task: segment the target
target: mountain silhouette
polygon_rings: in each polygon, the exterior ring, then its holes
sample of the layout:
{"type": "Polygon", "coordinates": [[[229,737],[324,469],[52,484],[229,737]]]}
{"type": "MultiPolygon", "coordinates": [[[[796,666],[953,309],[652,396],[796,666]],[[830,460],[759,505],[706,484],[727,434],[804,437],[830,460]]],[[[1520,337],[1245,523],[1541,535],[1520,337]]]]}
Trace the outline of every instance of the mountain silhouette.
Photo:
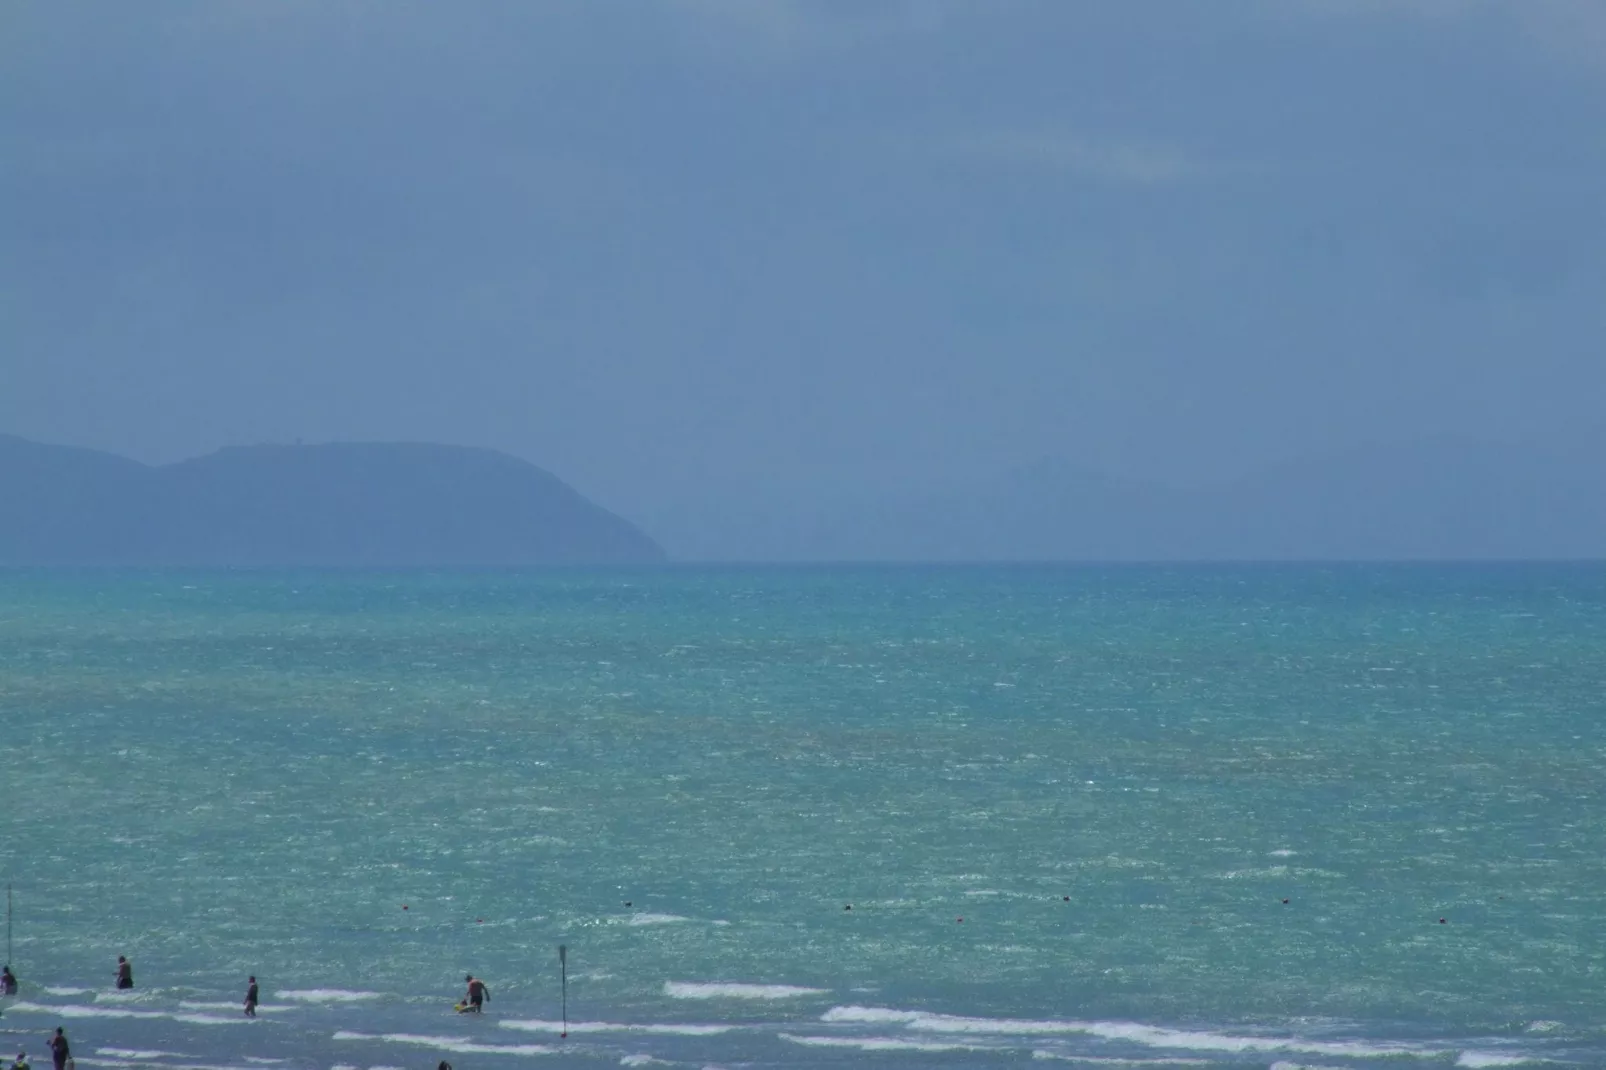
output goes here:
{"type": "Polygon", "coordinates": [[[230,447],[201,458],[155,467],[94,450],[46,445],[0,434],[0,563],[38,565],[347,566],[381,567],[470,566],[653,562],[665,559],[663,549],[637,527],[589,501],[550,473],[505,454],[485,449],[406,443],[346,443],[321,445],[230,447]]]}

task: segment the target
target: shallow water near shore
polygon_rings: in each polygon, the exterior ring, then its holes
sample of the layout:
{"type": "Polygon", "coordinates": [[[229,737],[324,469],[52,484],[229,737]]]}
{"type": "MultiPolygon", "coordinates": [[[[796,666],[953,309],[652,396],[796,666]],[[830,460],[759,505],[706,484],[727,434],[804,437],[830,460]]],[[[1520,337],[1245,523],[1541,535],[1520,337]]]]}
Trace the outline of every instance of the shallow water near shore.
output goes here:
{"type": "Polygon", "coordinates": [[[0,572],[0,878],[15,884],[15,963],[24,991],[0,1018],[0,1046],[27,1047],[38,1066],[48,1032],[64,1024],[80,1066],[505,1067],[525,1065],[854,1066],[1391,1066],[1606,1065],[1606,565],[1466,565],[572,570],[516,573],[0,572]],[[453,1014],[468,971],[491,985],[486,1015],[453,1014]],[[262,1016],[246,1022],[238,1003],[249,973],[262,980],[262,1016]],[[562,1039],[558,944],[567,945],[569,1037],[562,1039]],[[110,991],[116,955],[130,956],[139,988],[110,991]]]}

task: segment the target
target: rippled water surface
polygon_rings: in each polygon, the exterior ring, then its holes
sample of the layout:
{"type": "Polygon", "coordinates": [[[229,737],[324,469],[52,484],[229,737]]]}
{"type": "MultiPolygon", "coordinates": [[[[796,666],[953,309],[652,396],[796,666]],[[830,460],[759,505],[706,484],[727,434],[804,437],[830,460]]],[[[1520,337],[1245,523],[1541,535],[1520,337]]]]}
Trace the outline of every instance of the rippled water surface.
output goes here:
{"type": "Polygon", "coordinates": [[[42,1055],[46,1033],[64,1024],[82,1066],[556,1066],[995,1066],[1035,1059],[1078,1065],[1491,1066],[1538,1060],[1606,1067],[1606,566],[786,569],[444,574],[0,572],[0,876],[15,885],[15,967],[25,987],[0,1020],[0,1039],[42,1055]],[[470,970],[491,984],[488,1014],[451,1013],[470,970]],[[237,1004],[251,972],[263,982],[263,1015],[245,1022],[237,1004]],[[116,954],[134,960],[137,989],[109,991],[116,954]],[[556,946],[568,946],[567,1038],[556,946]]]}

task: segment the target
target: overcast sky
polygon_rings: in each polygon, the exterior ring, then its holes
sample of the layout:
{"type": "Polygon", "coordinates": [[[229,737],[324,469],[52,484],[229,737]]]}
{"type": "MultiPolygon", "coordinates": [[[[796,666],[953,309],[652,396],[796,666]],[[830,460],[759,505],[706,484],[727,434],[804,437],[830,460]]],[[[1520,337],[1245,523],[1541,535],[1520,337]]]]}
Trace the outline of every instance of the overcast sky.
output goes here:
{"type": "Polygon", "coordinates": [[[553,3],[131,2],[6,4],[0,36],[0,212],[4,212],[0,430],[166,462],[239,442],[419,439],[502,448],[544,466],[626,515],[647,516],[673,498],[719,505],[754,489],[784,495],[973,479],[1047,457],[1182,484],[1227,477],[1289,457],[1448,433],[1515,442],[1576,439],[1600,426],[1606,384],[1606,4],[1595,0],[1219,0],[1200,1],[688,0],[553,3]]]}

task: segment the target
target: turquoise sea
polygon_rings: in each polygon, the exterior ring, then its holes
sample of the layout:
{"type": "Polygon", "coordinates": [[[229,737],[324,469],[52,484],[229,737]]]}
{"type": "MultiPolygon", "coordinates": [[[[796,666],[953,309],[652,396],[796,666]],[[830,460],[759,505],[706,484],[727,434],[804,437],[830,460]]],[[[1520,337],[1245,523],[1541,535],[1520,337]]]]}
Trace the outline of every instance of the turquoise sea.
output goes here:
{"type": "Polygon", "coordinates": [[[44,1038],[65,1025],[80,1067],[483,1068],[672,1065],[694,1068],[1099,1066],[1348,1067],[1606,1066],[1606,565],[798,568],[442,573],[0,572],[0,879],[14,884],[14,966],[24,987],[0,1019],[0,1041],[46,1065],[44,1038]],[[493,997],[483,1017],[453,1014],[466,972],[485,977],[493,997]],[[262,1016],[246,1022],[238,1006],[248,973],[262,981],[262,1016]],[[137,988],[111,991],[116,955],[133,960],[137,988]],[[558,945],[566,945],[568,1037],[564,1037],[558,945]]]}

